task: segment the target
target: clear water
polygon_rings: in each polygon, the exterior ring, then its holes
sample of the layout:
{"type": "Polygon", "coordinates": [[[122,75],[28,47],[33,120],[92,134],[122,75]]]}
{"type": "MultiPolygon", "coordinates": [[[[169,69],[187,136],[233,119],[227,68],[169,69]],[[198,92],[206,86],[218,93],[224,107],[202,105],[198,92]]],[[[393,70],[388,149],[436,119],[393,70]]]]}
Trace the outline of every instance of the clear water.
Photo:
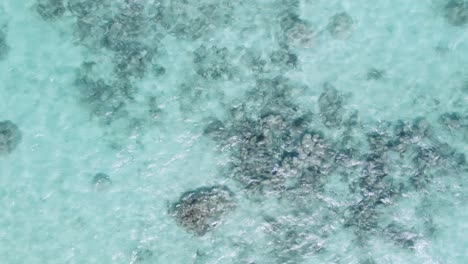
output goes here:
{"type": "Polygon", "coordinates": [[[5,0],[1,6],[1,26],[4,36],[0,66],[0,121],[10,120],[21,130],[21,140],[13,150],[0,155],[0,263],[423,263],[465,263],[468,256],[468,166],[463,159],[468,150],[468,95],[466,65],[468,50],[468,2],[444,0],[403,1],[273,0],[244,1],[140,0],[5,0]],[[237,206],[216,220],[217,225],[201,236],[182,225],[171,209],[184,193],[215,185],[227,185],[237,206]],[[323,138],[307,157],[301,138],[311,131],[320,132],[323,138]],[[281,125],[264,123],[266,112],[282,117],[281,125]],[[209,134],[207,129],[216,117],[225,127],[209,134]],[[110,181],[92,181],[97,172],[108,174],[110,181]],[[293,128],[290,123],[304,114],[307,121],[293,128]],[[428,129],[413,126],[422,116],[428,129]],[[255,170],[271,170],[261,181],[255,170]],[[289,165],[276,156],[291,153],[289,165]],[[341,163],[342,149],[353,149],[341,163]],[[398,130],[398,119],[406,123],[404,130],[398,130]],[[274,142],[261,143],[273,133],[274,142]]]}

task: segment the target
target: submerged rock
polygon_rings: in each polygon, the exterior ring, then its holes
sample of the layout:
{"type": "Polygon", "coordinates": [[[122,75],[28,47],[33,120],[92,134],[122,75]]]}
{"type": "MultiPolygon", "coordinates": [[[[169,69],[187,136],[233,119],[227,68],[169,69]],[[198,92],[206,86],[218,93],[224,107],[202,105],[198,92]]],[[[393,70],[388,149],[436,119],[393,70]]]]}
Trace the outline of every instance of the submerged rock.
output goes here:
{"type": "Polygon", "coordinates": [[[186,23],[182,23],[180,22],[175,24],[170,30],[171,33],[180,38],[185,38],[193,41],[198,39],[205,35],[209,29],[209,21],[210,20],[205,17],[199,17],[191,19],[186,23]]]}
{"type": "Polygon", "coordinates": [[[345,212],[345,220],[344,227],[348,228],[352,227],[356,228],[364,232],[358,235],[360,236],[365,235],[366,231],[369,231],[378,228],[378,221],[379,213],[376,209],[375,204],[371,199],[364,199],[359,202],[349,207],[345,212]]]}
{"type": "Polygon", "coordinates": [[[331,153],[329,147],[328,147],[323,135],[321,132],[311,131],[313,132],[308,132],[304,133],[301,137],[300,146],[298,146],[299,158],[305,161],[308,166],[321,167],[325,167],[325,163],[331,159],[333,155],[331,153]]]}
{"type": "Polygon", "coordinates": [[[276,77],[272,79],[261,79],[257,80],[256,85],[254,90],[250,92],[249,97],[258,101],[261,101],[264,108],[262,112],[274,110],[284,112],[288,111],[292,109],[298,109],[293,104],[290,99],[291,93],[297,86],[288,79],[281,77],[276,77]]]}
{"type": "Polygon", "coordinates": [[[48,20],[55,19],[61,17],[65,12],[65,7],[63,3],[63,0],[38,0],[37,4],[36,9],[38,13],[43,19],[48,20]]]}
{"type": "Polygon", "coordinates": [[[124,108],[127,102],[132,101],[135,93],[134,87],[124,80],[120,80],[116,83],[110,84],[101,79],[95,80],[85,75],[80,74],[75,81],[75,85],[79,90],[81,103],[90,109],[91,114],[96,117],[100,118],[108,124],[119,118],[126,116],[126,112],[124,108]]]}
{"type": "Polygon", "coordinates": [[[388,141],[387,147],[403,152],[409,147],[416,144],[420,142],[424,139],[432,137],[431,126],[425,118],[420,117],[415,119],[411,122],[408,121],[398,120],[395,124],[393,128],[394,132],[393,138],[388,141]]]}
{"type": "Polygon", "coordinates": [[[427,167],[433,167],[439,164],[439,163],[443,158],[441,155],[440,150],[435,147],[431,146],[429,147],[420,147],[418,148],[416,157],[414,158],[414,162],[417,167],[421,169],[423,169],[427,167]]]}
{"type": "Polygon", "coordinates": [[[249,67],[252,72],[256,74],[263,73],[267,70],[267,61],[262,55],[251,50],[246,50],[242,57],[242,62],[243,62],[249,67]]]}
{"type": "Polygon", "coordinates": [[[10,50],[10,48],[7,43],[6,38],[5,28],[2,28],[0,31],[0,60],[2,60],[6,58],[10,50]]]}
{"type": "Polygon", "coordinates": [[[11,153],[17,146],[20,142],[22,137],[22,134],[17,125],[12,122],[8,120],[0,122],[0,155],[5,155],[11,153]]]}
{"type": "MultiPolygon", "coordinates": [[[[267,233],[271,238],[272,253],[276,259],[276,263],[292,264],[295,263],[303,263],[307,258],[306,256],[314,255],[324,251],[325,249],[323,239],[320,235],[315,233],[317,227],[313,228],[303,228],[303,220],[292,216],[287,223],[284,219],[277,219],[267,216],[265,220],[267,220],[268,231],[267,233]]],[[[309,226],[314,224],[307,223],[309,226]]]]}
{"type": "Polygon", "coordinates": [[[207,125],[204,129],[202,134],[207,135],[215,139],[223,139],[226,133],[225,130],[225,126],[221,120],[214,118],[210,120],[209,120],[207,125]]]}
{"type": "Polygon", "coordinates": [[[152,63],[151,66],[151,70],[152,74],[156,77],[162,76],[162,75],[166,74],[166,68],[163,66],[157,63],[152,63]]]}
{"type": "Polygon", "coordinates": [[[208,79],[218,80],[223,79],[230,79],[233,74],[233,67],[229,63],[228,53],[229,53],[227,48],[218,48],[217,46],[207,47],[203,45],[194,51],[194,57],[193,62],[195,65],[196,73],[203,78],[208,79]]]}
{"type": "Polygon", "coordinates": [[[142,78],[145,74],[147,70],[148,66],[151,62],[154,55],[154,51],[142,44],[133,40],[132,42],[128,42],[119,46],[119,51],[114,58],[115,60],[115,66],[114,71],[117,75],[123,79],[127,78],[132,77],[142,78]]]}
{"type": "Polygon", "coordinates": [[[366,134],[367,141],[370,149],[375,151],[386,150],[386,148],[388,140],[388,135],[383,131],[378,130],[374,130],[366,134]]]}
{"type": "Polygon", "coordinates": [[[343,13],[338,13],[332,16],[329,20],[327,27],[328,32],[334,37],[337,38],[344,38],[350,35],[351,30],[353,25],[353,20],[351,16],[347,13],[345,12],[341,12],[343,13]]]}
{"type": "Polygon", "coordinates": [[[324,86],[324,92],[320,96],[318,102],[319,106],[320,114],[322,118],[324,125],[328,127],[336,127],[341,123],[342,119],[342,110],[343,100],[341,94],[331,84],[327,83],[324,86]]]}
{"type": "Polygon", "coordinates": [[[410,249],[414,249],[414,247],[419,237],[419,235],[413,231],[403,230],[405,229],[395,223],[390,223],[384,230],[384,234],[388,236],[391,239],[398,245],[404,248],[410,249]]]}
{"type": "Polygon", "coordinates": [[[105,26],[105,33],[102,39],[102,45],[107,49],[120,52],[124,51],[128,52],[134,49],[135,43],[140,45],[142,45],[134,40],[143,32],[143,25],[145,25],[144,19],[140,13],[136,12],[137,13],[125,14],[118,14],[111,19],[105,26]]]}
{"type": "Polygon", "coordinates": [[[154,256],[155,255],[153,251],[147,248],[138,248],[138,249],[132,252],[132,259],[135,261],[131,263],[146,263],[151,261],[151,260],[154,256]]]}
{"type": "Polygon", "coordinates": [[[297,55],[286,49],[281,49],[279,50],[273,51],[270,55],[270,61],[275,64],[282,65],[289,67],[294,68],[296,67],[298,63],[298,59],[297,55]]]}
{"type": "Polygon", "coordinates": [[[284,17],[281,21],[280,25],[283,32],[283,37],[286,45],[298,48],[308,48],[312,46],[314,37],[314,32],[311,25],[309,23],[302,19],[296,14],[290,13],[284,17]]]}
{"type": "Polygon", "coordinates": [[[79,18],[98,13],[98,12],[104,5],[104,1],[106,0],[68,0],[68,2],[67,7],[72,14],[79,18]]]}
{"type": "Polygon", "coordinates": [[[444,7],[444,16],[448,23],[449,23],[454,26],[460,26],[465,25],[468,21],[468,2],[467,2],[463,0],[450,0],[444,7]]]}
{"type": "Polygon", "coordinates": [[[440,124],[441,124],[446,128],[451,131],[454,131],[460,129],[461,127],[465,127],[468,126],[467,118],[464,118],[460,113],[456,112],[448,112],[441,115],[440,115],[438,120],[440,124]]]}
{"type": "Polygon", "coordinates": [[[243,104],[232,109],[230,117],[224,123],[213,121],[205,128],[204,134],[211,137],[231,150],[230,177],[236,180],[250,193],[264,194],[269,193],[281,193],[295,186],[303,186],[308,189],[320,186],[321,178],[329,174],[333,169],[334,152],[331,145],[321,132],[313,130],[311,126],[313,118],[312,114],[302,109],[290,101],[290,90],[297,88],[295,84],[284,78],[259,79],[256,88],[248,94],[248,98],[258,103],[254,114],[252,116],[252,109],[246,109],[243,104]]]}
{"type": "Polygon", "coordinates": [[[360,261],[359,264],[376,264],[375,260],[371,257],[367,257],[369,258],[366,258],[360,261]]]}
{"type": "Polygon", "coordinates": [[[112,180],[111,180],[109,175],[102,173],[98,173],[96,174],[95,174],[92,181],[92,185],[96,188],[96,190],[100,191],[108,189],[112,184],[112,180]]]}
{"type": "Polygon", "coordinates": [[[235,208],[234,195],[226,186],[213,186],[211,187],[202,187],[185,193],[180,197],[179,201],[172,205],[170,211],[178,223],[187,230],[199,236],[202,236],[216,227],[220,222],[224,216],[235,208]]]}
{"type": "Polygon", "coordinates": [[[366,78],[368,80],[381,80],[385,75],[385,71],[380,69],[375,68],[371,68],[367,71],[366,78]]]}

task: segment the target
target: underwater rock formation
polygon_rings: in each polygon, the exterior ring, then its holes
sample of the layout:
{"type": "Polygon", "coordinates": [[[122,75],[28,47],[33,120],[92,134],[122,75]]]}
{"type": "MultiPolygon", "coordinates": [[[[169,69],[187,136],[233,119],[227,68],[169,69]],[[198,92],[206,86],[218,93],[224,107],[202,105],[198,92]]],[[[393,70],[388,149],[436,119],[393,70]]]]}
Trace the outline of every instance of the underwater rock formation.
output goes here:
{"type": "Polygon", "coordinates": [[[2,60],[6,58],[10,50],[10,48],[8,44],[7,45],[6,34],[6,26],[3,26],[0,30],[0,60],[2,60]]]}
{"type": "Polygon", "coordinates": [[[113,86],[104,82],[104,80],[93,80],[86,77],[76,79],[75,83],[80,90],[81,98],[82,103],[90,108],[92,115],[104,118],[106,123],[111,123],[115,119],[119,117],[119,114],[124,114],[123,109],[126,103],[125,91],[126,87],[120,87],[117,85],[113,86]]]}
{"type": "Polygon", "coordinates": [[[232,13],[233,1],[228,1],[224,0],[216,1],[190,2],[183,0],[177,0],[173,1],[167,1],[161,4],[161,10],[157,17],[158,24],[170,34],[183,39],[187,39],[192,41],[200,39],[216,29],[219,30],[228,25],[232,20],[232,13]]]}
{"type": "Polygon", "coordinates": [[[413,249],[418,239],[420,238],[418,234],[414,231],[405,230],[399,225],[395,223],[392,223],[385,227],[383,233],[386,235],[392,240],[394,241],[394,243],[404,248],[411,249],[413,249]]]}
{"type": "Polygon", "coordinates": [[[325,126],[330,127],[328,128],[339,126],[342,120],[343,110],[342,111],[343,106],[343,102],[342,95],[338,92],[339,91],[327,82],[324,86],[324,92],[320,96],[318,102],[320,111],[320,115],[323,121],[325,126]]]}
{"type": "Polygon", "coordinates": [[[227,48],[218,48],[217,46],[207,47],[202,45],[194,51],[194,57],[193,61],[195,65],[196,73],[200,76],[206,79],[211,79],[215,80],[224,79],[230,79],[233,74],[232,72],[233,68],[228,62],[228,52],[227,48]]]}
{"type": "Polygon", "coordinates": [[[210,120],[209,120],[208,124],[205,127],[203,131],[203,134],[208,136],[216,140],[220,140],[223,139],[225,133],[224,128],[225,130],[225,126],[224,124],[221,120],[214,118],[210,120]]]}
{"type": "Polygon", "coordinates": [[[270,54],[270,59],[271,63],[282,65],[293,68],[297,67],[298,63],[298,59],[297,55],[287,49],[282,49],[274,51],[270,54]]]}
{"type": "MultiPolygon", "coordinates": [[[[337,181],[337,177],[347,186],[339,199],[343,205],[333,209],[340,212],[342,226],[353,233],[362,248],[376,236],[380,236],[407,250],[412,250],[420,238],[419,230],[390,226],[382,221],[382,217],[396,204],[406,199],[406,194],[427,188],[437,178],[466,171],[466,157],[456,149],[439,140],[427,118],[417,117],[408,120],[384,121],[362,124],[356,112],[346,113],[344,95],[330,84],[325,84],[318,100],[318,115],[305,111],[292,100],[293,91],[301,91],[300,86],[285,78],[259,78],[254,88],[247,92],[243,101],[231,109],[227,118],[221,120],[212,118],[203,133],[219,143],[224,151],[228,150],[231,158],[226,175],[240,183],[248,195],[254,193],[253,198],[268,199],[275,195],[299,211],[308,212],[323,208],[308,204],[315,196],[328,195],[329,182],[337,181]]],[[[292,263],[306,254],[321,254],[323,245],[305,242],[311,235],[307,230],[297,227],[279,234],[279,229],[272,232],[271,244],[276,246],[273,255],[282,263],[292,263]]],[[[461,115],[448,115],[440,118],[440,123],[453,129],[461,129],[461,115]]],[[[276,223],[272,228],[280,228],[276,223]]]]}
{"type": "Polygon", "coordinates": [[[290,91],[296,88],[294,84],[283,78],[263,79],[258,81],[255,89],[247,93],[250,99],[259,103],[256,115],[250,115],[242,106],[231,109],[230,118],[225,122],[215,119],[206,126],[205,134],[223,144],[232,145],[231,177],[240,183],[247,189],[254,192],[281,192],[298,185],[309,186],[308,188],[319,188],[323,177],[329,174],[335,167],[333,163],[335,154],[330,144],[322,133],[311,129],[312,114],[301,110],[288,99],[290,91]]]}
{"type": "Polygon", "coordinates": [[[94,175],[91,184],[92,182],[92,184],[96,190],[101,191],[108,189],[112,185],[112,181],[109,175],[108,175],[104,173],[98,173],[94,175]]]}
{"type": "Polygon", "coordinates": [[[306,21],[300,18],[297,14],[293,13],[289,13],[280,20],[280,25],[282,32],[282,44],[293,47],[298,48],[310,48],[313,44],[314,36],[314,32],[311,25],[306,21]]]}
{"type": "Polygon", "coordinates": [[[350,35],[353,24],[353,20],[351,16],[347,13],[346,12],[342,12],[336,14],[331,17],[330,18],[327,27],[328,32],[330,33],[332,37],[337,38],[345,38],[349,36],[350,35]]]}
{"type": "Polygon", "coordinates": [[[133,43],[144,31],[146,23],[145,18],[143,14],[144,9],[143,6],[137,5],[130,10],[123,10],[110,19],[104,26],[105,32],[102,38],[102,45],[106,48],[110,50],[117,51],[121,51],[126,49],[127,43],[133,43]]]}
{"type": "Polygon", "coordinates": [[[465,116],[465,117],[461,114],[457,112],[448,112],[440,115],[438,120],[440,124],[444,126],[444,128],[445,128],[452,132],[463,128],[468,128],[468,117],[465,116]]]}
{"type": "Polygon", "coordinates": [[[45,20],[49,20],[56,19],[64,15],[66,9],[64,5],[63,0],[38,0],[36,7],[36,10],[41,17],[45,20]]]}
{"type": "Polygon", "coordinates": [[[380,69],[375,68],[371,68],[367,71],[366,78],[368,80],[381,80],[385,75],[385,71],[380,69]]]}
{"type": "Polygon", "coordinates": [[[94,14],[97,14],[100,9],[104,7],[105,3],[105,0],[68,0],[67,8],[72,14],[78,17],[83,17],[94,14]]]}
{"type": "Polygon", "coordinates": [[[136,91],[136,82],[150,74],[155,77],[165,74],[166,70],[160,63],[158,55],[161,54],[162,46],[159,41],[162,35],[161,29],[156,26],[161,7],[159,2],[124,1],[92,0],[69,0],[66,6],[76,20],[75,27],[75,32],[77,43],[92,52],[102,55],[107,59],[104,63],[109,63],[114,75],[104,74],[100,71],[92,71],[92,67],[98,63],[84,63],[85,67],[80,68],[75,85],[80,92],[81,96],[79,101],[89,108],[93,115],[101,117],[109,125],[113,120],[124,117],[130,119],[134,112],[122,109],[126,106],[134,103],[134,95],[136,91]]]}
{"type": "Polygon", "coordinates": [[[325,250],[324,245],[324,239],[318,234],[314,234],[314,232],[321,233],[320,227],[314,226],[305,230],[303,227],[307,221],[307,217],[303,216],[299,217],[295,216],[290,217],[286,222],[285,219],[277,219],[267,216],[265,219],[269,228],[268,233],[271,238],[271,243],[273,248],[272,253],[275,257],[276,263],[282,263],[286,264],[301,263],[306,260],[306,255],[312,255],[317,254],[325,250]]]}
{"type": "Polygon", "coordinates": [[[127,118],[129,114],[125,106],[134,102],[137,90],[130,80],[123,78],[118,78],[110,82],[104,79],[96,77],[93,69],[97,64],[94,62],[85,62],[77,72],[74,84],[79,93],[79,102],[84,106],[88,108],[92,116],[97,118],[105,124],[110,124],[114,121],[121,118],[127,118]]]}
{"type": "Polygon", "coordinates": [[[393,132],[392,139],[386,143],[386,147],[390,148],[399,152],[402,153],[422,142],[426,141],[430,141],[432,135],[431,128],[427,120],[420,117],[415,119],[411,122],[407,121],[399,120],[393,125],[393,132]]]}
{"type": "Polygon", "coordinates": [[[214,186],[210,187],[202,187],[182,194],[179,200],[170,207],[170,212],[178,223],[187,230],[199,236],[202,236],[216,227],[224,217],[236,207],[234,199],[234,194],[225,186],[214,186]]]}
{"type": "Polygon", "coordinates": [[[152,60],[153,56],[155,52],[144,45],[140,43],[136,42],[129,42],[125,44],[125,48],[120,48],[121,50],[116,54],[114,58],[115,62],[115,66],[114,71],[120,78],[125,79],[132,77],[141,78],[146,74],[148,67],[152,60]]]}
{"type": "Polygon", "coordinates": [[[0,155],[5,155],[11,153],[18,145],[21,141],[22,137],[22,134],[20,130],[16,124],[8,120],[5,120],[0,122],[0,155]]]}
{"type": "Polygon", "coordinates": [[[465,25],[468,21],[468,2],[467,2],[463,0],[449,0],[445,6],[444,5],[443,10],[444,16],[448,23],[449,23],[454,26],[461,26],[465,25]]]}
{"type": "Polygon", "coordinates": [[[263,55],[259,52],[253,51],[249,49],[247,49],[242,57],[242,60],[251,71],[253,73],[257,75],[258,74],[262,74],[266,72],[267,70],[268,64],[267,59],[265,59],[263,55]]]}

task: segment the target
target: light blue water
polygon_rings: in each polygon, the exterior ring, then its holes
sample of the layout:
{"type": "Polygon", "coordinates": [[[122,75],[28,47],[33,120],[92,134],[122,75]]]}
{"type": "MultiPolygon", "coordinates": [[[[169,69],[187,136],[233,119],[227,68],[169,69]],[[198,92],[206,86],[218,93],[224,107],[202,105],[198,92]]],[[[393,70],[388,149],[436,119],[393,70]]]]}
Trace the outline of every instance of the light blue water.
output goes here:
{"type": "Polygon", "coordinates": [[[0,5],[0,232],[0,263],[320,263],[465,263],[468,258],[468,185],[468,165],[464,159],[468,151],[468,95],[466,65],[468,50],[468,2],[461,0],[385,1],[260,0],[256,1],[193,0],[5,0],[0,5]]]}

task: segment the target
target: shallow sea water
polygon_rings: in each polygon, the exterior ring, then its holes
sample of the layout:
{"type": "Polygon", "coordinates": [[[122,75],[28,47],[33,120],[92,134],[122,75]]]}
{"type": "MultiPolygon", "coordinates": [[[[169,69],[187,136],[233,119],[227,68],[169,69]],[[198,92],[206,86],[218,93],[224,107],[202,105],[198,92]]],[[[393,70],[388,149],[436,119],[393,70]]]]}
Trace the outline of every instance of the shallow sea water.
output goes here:
{"type": "Polygon", "coordinates": [[[0,263],[328,263],[465,263],[468,256],[468,166],[464,157],[468,152],[468,78],[466,65],[468,50],[468,2],[446,0],[398,1],[264,0],[253,1],[193,0],[7,0],[2,2],[0,28],[5,36],[0,63],[0,121],[9,120],[19,127],[22,139],[14,149],[0,156],[0,263]],[[228,186],[236,207],[218,218],[206,233],[198,234],[183,225],[171,209],[184,193],[218,185],[228,186]],[[446,16],[449,4],[457,4],[461,23],[455,24],[446,16]],[[319,133],[322,139],[310,148],[303,139],[309,134],[319,133]],[[332,17],[345,11],[341,26],[330,30],[332,17]],[[106,173],[111,181],[97,184],[92,178],[98,173],[106,173]],[[225,126],[206,129],[217,119],[225,126]],[[417,120],[424,120],[429,129],[417,127],[417,120]],[[350,150],[342,163],[341,151],[350,150]],[[398,119],[406,122],[401,133],[398,119]],[[272,112],[276,119],[266,119],[272,112]]]}

